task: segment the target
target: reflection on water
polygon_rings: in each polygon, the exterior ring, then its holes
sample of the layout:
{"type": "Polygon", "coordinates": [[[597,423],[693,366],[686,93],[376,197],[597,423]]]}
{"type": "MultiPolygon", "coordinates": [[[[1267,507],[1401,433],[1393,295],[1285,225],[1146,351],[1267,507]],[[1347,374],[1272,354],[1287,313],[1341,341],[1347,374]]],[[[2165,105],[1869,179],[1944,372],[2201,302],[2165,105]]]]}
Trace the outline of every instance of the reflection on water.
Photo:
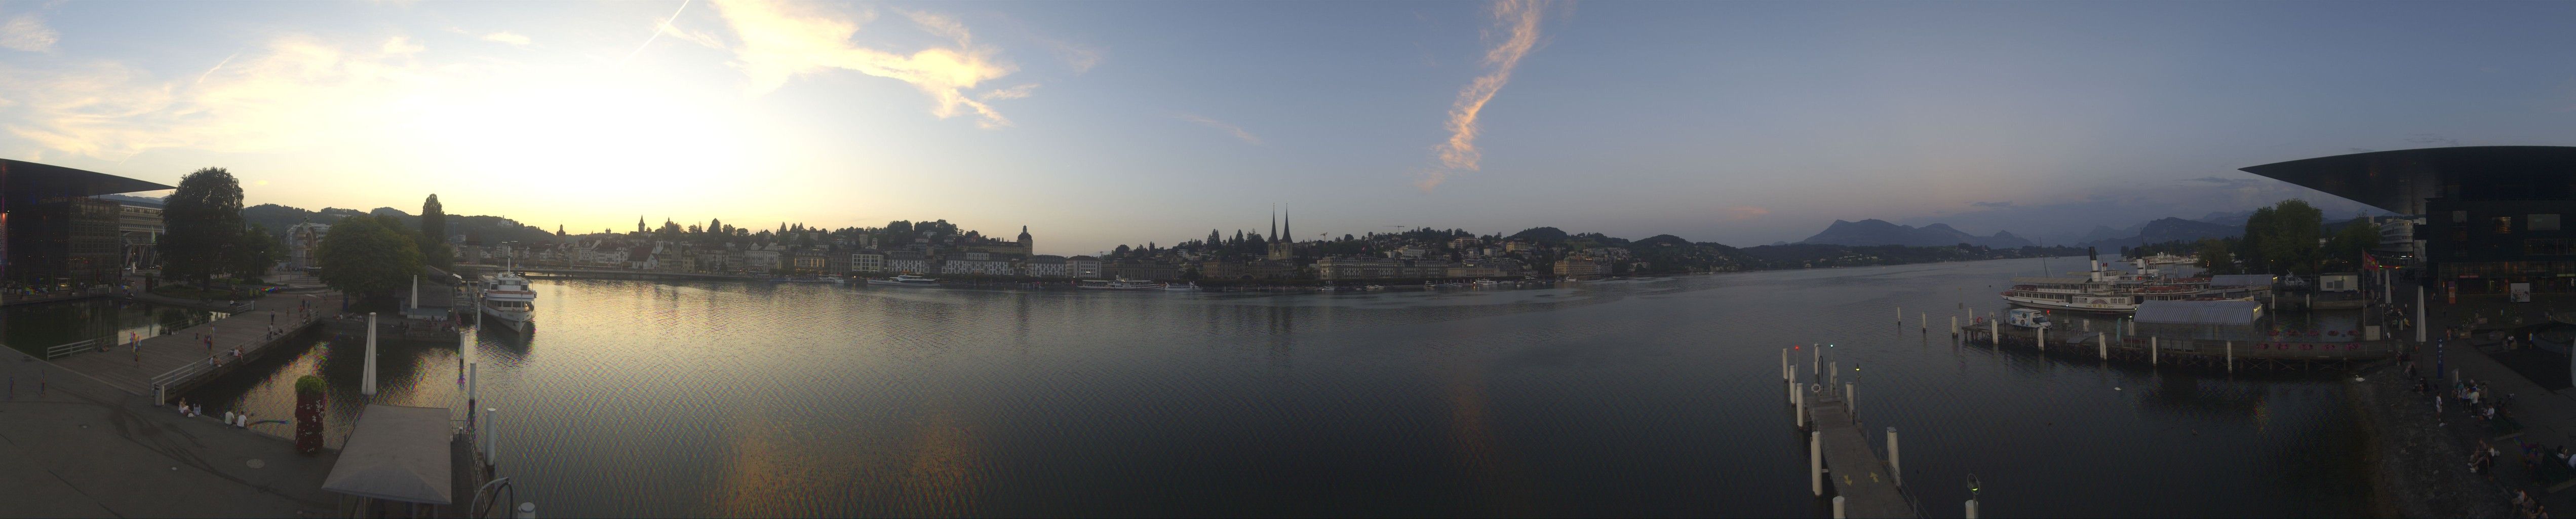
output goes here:
{"type": "Polygon", "coordinates": [[[48,347],[79,341],[111,337],[120,343],[135,337],[156,336],[225,315],[220,313],[99,298],[81,300],[0,307],[0,343],[20,351],[41,356],[48,347]]]}
{"type": "MultiPolygon", "coordinates": [[[[2231,375],[2043,357],[2026,351],[1960,345],[1908,322],[1890,327],[1893,308],[1934,309],[1931,319],[2001,310],[1989,289],[2037,266],[2025,260],[1874,268],[1769,272],[1517,289],[1306,294],[1028,292],[720,283],[544,282],[536,337],[486,334],[468,356],[485,367],[484,406],[503,408],[503,470],[552,515],[891,516],[1030,515],[1813,515],[1819,508],[1806,494],[1804,437],[1792,431],[1778,378],[1779,347],[1823,341],[1858,389],[1864,427],[1902,428],[1908,480],[1926,505],[1963,501],[1969,472],[1984,480],[1993,515],[2354,515],[2367,496],[2353,468],[2341,391],[2330,375],[2231,375]]],[[[345,428],[357,377],[353,344],[335,342],[281,362],[276,377],[203,392],[220,404],[286,410],[291,376],[318,372],[334,383],[333,426],[345,428]]],[[[387,400],[444,406],[457,392],[454,346],[387,346],[387,400]]]]}

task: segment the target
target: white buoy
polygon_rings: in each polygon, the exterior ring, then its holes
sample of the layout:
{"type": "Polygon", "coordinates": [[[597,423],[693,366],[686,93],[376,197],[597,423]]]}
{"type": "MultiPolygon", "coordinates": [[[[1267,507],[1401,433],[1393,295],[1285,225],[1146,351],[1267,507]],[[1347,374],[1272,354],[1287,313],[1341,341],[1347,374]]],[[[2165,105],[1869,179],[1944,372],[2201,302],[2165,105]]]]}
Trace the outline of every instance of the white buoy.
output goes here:
{"type": "Polygon", "coordinates": [[[514,515],[514,519],[537,519],[536,506],[533,502],[524,502],[519,505],[514,515]]]}
{"type": "Polygon", "coordinates": [[[376,313],[370,312],[368,316],[366,343],[366,349],[363,361],[364,372],[362,376],[362,394],[368,396],[377,395],[377,330],[376,313]]]}
{"type": "Polygon", "coordinates": [[[1832,508],[1832,517],[1835,519],[1846,519],[1845,497],[1838,495],[1831,498],[1832,508]]]}
{"type": "Polygon", "coordinates": [[[1897,429],[1893,427],[1886,428],[1888,456],[1891,474],[1897,486],[1902,487],[1902,472],[1897,429]]]}
{"type": "Polygon", "coordinates": [[[1821,432],[1810,432],[1810,439],[1811,493],[1818,497],[1823,496],[1824,471],[1821,449],[1821,432]]]}

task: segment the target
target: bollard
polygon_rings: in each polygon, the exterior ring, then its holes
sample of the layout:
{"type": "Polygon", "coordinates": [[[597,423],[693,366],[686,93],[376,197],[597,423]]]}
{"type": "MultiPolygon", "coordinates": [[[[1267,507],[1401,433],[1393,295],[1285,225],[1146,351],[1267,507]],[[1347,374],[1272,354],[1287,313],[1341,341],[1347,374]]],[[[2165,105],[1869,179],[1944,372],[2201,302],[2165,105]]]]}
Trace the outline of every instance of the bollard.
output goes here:
{"type": "Polygon", "coordinates": [[[366,341],[366,350],[364,354],[363,365],[365,371],[362,377],[362,394],[368,396],[376,395],[377,360],[376,362],[377,338],[376,313],[370,312],[368,316],[368,323],[366,341]]]}
{"type": "Polygon", "coordinates": [[[1965,502],[1965,515],[1966,519],[1978,519],[1978,504],[1976,499],[1970,499],[1965,502]]]}
{"type": "Polygon", "coordinates": [[[1838,495],[1831,498],[1832,508],[1832,517],[1835,519],[1846,519],[1845,497],[1838,495]]]}
{"type": "Polygon", "coordinates": [[[1810,432],[1810,444],[1811,492],[1818,497],[1823,497],[1824,471],[1821,449],[1821,432],[1810,432]]]}
{"type": "Polygon", "coordinates": [[[536,506],[533,502],[522,502],[514,515],[514,519],[537,519],[536,506]]]}
{"type": "Polygon", "coordinates": [[[1888,455],[1891,475],[1896,485],[1902,488],[1902,473],[1898,447],[1898,435],[1896,427],[1888,427],[1886,430],[1888,455]]]}

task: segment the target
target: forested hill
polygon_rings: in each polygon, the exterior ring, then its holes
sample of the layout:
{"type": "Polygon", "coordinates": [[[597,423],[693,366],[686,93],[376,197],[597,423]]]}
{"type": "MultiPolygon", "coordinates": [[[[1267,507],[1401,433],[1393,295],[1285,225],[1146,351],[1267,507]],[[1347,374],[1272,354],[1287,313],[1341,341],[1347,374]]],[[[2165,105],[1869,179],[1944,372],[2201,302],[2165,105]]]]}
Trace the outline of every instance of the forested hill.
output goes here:
{"type": "MultiPolygon", "coordinates": [[[[272,233],[283,233],[290,226],[304,222],[331,223],[348,216],[367,214],[391,215],[411,228],[418,229],[419,216],[398,209],[386,207],[364,212],[353,209],[337,208],[326,208],[316,211],[273,204],[262,204],[243,208],[242,212],[246,222],[266,227],[272,233]]],[[[523,224],[509,218],[477,215],[471,216],[447,215],[447,227],[450,234],[467,236],[467,241],[489,244],[511,241],[527,243],[554,240],[552,231],[523,224]]]]}

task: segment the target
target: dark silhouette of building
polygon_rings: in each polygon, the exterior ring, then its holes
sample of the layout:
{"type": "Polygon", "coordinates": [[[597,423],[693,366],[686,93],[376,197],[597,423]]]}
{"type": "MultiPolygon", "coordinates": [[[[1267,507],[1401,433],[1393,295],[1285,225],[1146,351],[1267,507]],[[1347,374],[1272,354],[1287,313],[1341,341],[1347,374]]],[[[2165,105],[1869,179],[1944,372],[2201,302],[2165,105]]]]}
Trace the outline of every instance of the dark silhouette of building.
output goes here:
{"type": "Polygon", "coordinates": [[[2526,282],[2562,292],[2576,287],[2576,236],[2563,225],[2562,218],[2576,211],[2576,147],[2544,146],[2473,146],[2369,152],[2298,160],[2243,168],[2247,172],[2300,185],[2419,219],[2413,237],[2424,244],[2422,257],[2432,275],[2444,281],[2454,281],[2462,292],[2496,292],[2509,283],[2526,282]]]}
{"type": "Polygon", "coordinates": [[[0,259],[0,275],[13,289],[55,291],[115,284],[120,276],[123,252],[120,237],[120,204],[90,197],[107,194],[173,189],[166,185],[59,166],[0,159],[0,259]]]}

